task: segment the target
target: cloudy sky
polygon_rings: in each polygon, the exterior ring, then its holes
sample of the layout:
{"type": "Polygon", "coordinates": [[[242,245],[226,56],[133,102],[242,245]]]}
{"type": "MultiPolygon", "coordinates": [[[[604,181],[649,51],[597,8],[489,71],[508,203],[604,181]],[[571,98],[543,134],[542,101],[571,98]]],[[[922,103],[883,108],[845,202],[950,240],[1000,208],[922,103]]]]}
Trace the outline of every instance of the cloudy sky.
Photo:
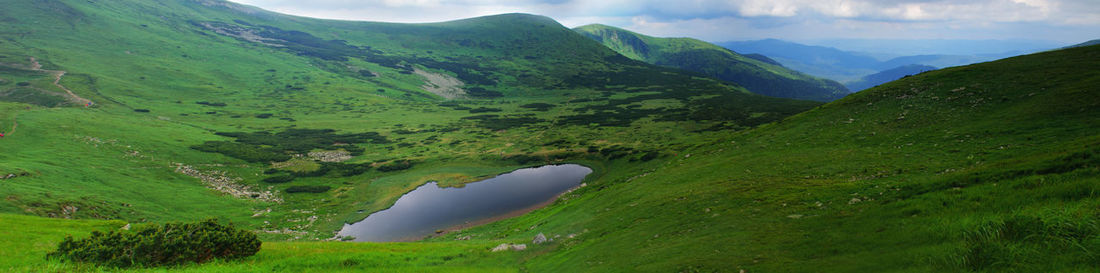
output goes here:
{"type": "Polygon", "coordinates": [[[520,12],[549,16],[570,27],[593,23],[612,25],[649,35],[664,37],[691,37],[713,42],[773,38],[810,43],[827,39],[1013,39],[1048,40],[1069,44],[1100,38],[1100,0],[515,0],[511,1],[477,0],[230,0],[284,13],[320,18],[396,22],[435,22],[503,13],[520,12]]]}

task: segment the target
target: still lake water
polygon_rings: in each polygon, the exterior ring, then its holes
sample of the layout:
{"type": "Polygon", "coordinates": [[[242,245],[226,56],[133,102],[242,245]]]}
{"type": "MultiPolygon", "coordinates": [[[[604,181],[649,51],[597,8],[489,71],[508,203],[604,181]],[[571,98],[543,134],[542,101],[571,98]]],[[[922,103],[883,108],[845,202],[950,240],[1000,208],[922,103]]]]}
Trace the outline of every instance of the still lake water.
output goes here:
{"type": "Polygon", "coordinates": [[[586,175],[592,172],[590,168],[573,164],[564,164],[521,169],[492,178],[467,184],[461,188],[439,188],[435,182],[427,183],[400,197],[392,207],[372,214],[363,220],[352,224],[345,224],[338,236],[354,236],[356,241],[369,241],[374,242],[418,240],[435,233],[435,231],[503,216],[532,207],[550,200],[562,193],[579,185],[586,175]]]}

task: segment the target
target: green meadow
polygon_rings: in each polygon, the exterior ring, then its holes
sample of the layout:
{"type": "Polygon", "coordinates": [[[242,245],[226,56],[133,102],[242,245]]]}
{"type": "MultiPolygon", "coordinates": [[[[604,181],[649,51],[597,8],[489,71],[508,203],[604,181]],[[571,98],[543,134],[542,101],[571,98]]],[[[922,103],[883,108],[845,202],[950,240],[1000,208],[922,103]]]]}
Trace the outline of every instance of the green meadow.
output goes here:
{"type": "Polygon", "coordinates": [[[826,103],[766,97],[724,81],[632,60],[543,16],[511,14],[429,24],[402,24],[321,20],[283,15],[220,1],[52,1],[9,3],[0,13],[3,30],[0,51],[0,178],[0,270],[18,272],[547,272],[1093,272],[1100,263],[1100,198],[1100,118],[1100,47],[1080,47],[922,73],[826,103]],[[575,162],[593,168],[584,185],[547,206],[521,216],[406,243],[351,243],[333,238],[340,228],[390,206],[403,194],[429,181],[456,187],[524,167],[575,162]],[[117,269],[45,258],[67,234],[78,237],[131,224],[199,220],[212,217],[258,233],[264,242],[259,254],[244,259],[174,267],[117,269]],[[489,251],[502,243],[527,243],[524,251],[489,251]],[[55,84],[51,71],[66,71],[59,84],[75,93],[71,96],[55,84]],[[539,232],[554,240],[545,244],[531,243],[539,232]],[[77,97],[95,102],[86,108],[77,97]]]}

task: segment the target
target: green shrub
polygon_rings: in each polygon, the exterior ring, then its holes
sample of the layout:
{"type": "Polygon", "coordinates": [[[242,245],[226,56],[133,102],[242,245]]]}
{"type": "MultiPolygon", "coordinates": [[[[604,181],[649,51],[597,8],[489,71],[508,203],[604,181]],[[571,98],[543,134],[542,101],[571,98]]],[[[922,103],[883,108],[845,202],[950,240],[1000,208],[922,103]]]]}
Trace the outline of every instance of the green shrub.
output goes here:
{"type": "Polygon", "coordinates": [[[400,161],[396,161],[389,164],[383,165],[378,167],[377,170],[382,172],[386,172],[403,170],[411,168],[413,165],[411,161],[405,160],[400,161]]]}
{"type": "Polygon", "coordinates": [[[130,267],[137,266],[148,267],[207,262],[214,259],[237,259],[254,255],[261,248],[261,242],[254,233],[227,225],[222,225],[212,218],[201,222],[191,223],[169,223],[162,225],[144,225],[135,227],[132,231],[126,230],[110,231],[105,233],[96,231],[90,237],[78,240],[69,235],[59,244],[57,250],[47,255],[52,258],[59,258],[76,262],[84,262],[113,267],[130,267]]]}
{"type": "Polygon", "coordinates": [[[277,149],[248,144],[223,141],[208,141],[200,145],[190,147],[199,151],[220,153],[232,157],[251,162],[272,162],[270,161],[281,162],[291,159],[291,156],[284,153],[277,149]]]}

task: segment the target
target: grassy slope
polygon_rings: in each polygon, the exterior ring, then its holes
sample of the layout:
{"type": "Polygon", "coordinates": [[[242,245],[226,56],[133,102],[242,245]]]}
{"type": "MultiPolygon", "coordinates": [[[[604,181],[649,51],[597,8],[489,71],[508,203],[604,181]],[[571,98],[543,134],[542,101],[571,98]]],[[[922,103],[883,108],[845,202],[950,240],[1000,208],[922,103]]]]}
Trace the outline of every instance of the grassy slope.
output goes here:
{"type": "Polygon", "coordinates": [[[912,64],[889,69],[872,74],[864,76],[858,80],[850,81],[845,83],[845,86],[856,92],[908,76],[918,74],[923,72],[937,69],[936,67],[924,65],[912,64]]]}
{"type": "Polygon", "coordinates": [[[346,221],[357,220],[392,203],[398,196],[433,178],[456,185],[524,166],[572,160],[604,161],[609,156],[596,151],[625,151],[624,158],[636,159],[648,151],[667,154],[720,128],[747,128],[814,107],[817,103],[771,98],[747,93],[744,89],[623,58],[612,51],[544,17],[513,14],[431,24],[399,24],[321,20],[287,16],[218,1],[49,1],[9,3],[0,13],[5,35],[0,44],[0,110],[0,124],[6,132],[18,120],[18,131],[0,140],[0,174],[17,174],[0,188],[0,212],[56,217],[116,219],[132,222],[182,220],[217,217],[257,230],[268,240],[329,238],[346,221]],[[396,160],[413,160],[415,168],[395,173],[373,171],[349,177],[304,177],[282,185],[261,182],[271,164],[255,163],[188,148],[209,141],[233,141],[214,132],[278,132],[289,128],[334,129],[341,133],[379,132],[393,142],[356,144],[366,151],[347,162],[380,165],[396,160]],[[446,101],[423,90],[424,78],[407,72],[413,68],[469,82],[467,88],[479,87],[504,94],[501,98],[446,101]],[[258,191],[275,193],[283,202],[238,198],[204,187],[204,182],[177,172],[177,162],[207,174],[219,174],[258,191]],[[283,46],[269,46],[220,34],[202,23],[216,23],[263,33],[279,33],[283,46]],[[50,73],[30,70],[32,56],[47,70],[67,71],[60,84],[97,104],[86,108],[49,98],[64,91],[53,85],[50,73]],[[480,121],[462,118],[480,115],[457,107],[499,109],[500,120],[480,121]],[[318,194],[286,194],[285,188],[305,185],[331,186],[331,191],[318,194]],[[554,104],[546,112],[520,107],[535,102],[554,104]],[[11,97],[9,91],[22,88],[41,97],[11,97]],[[536,160],[520,162],[507,157],[523,155],[536,160]]]}
{"type": "MultiPolygon", "coordinates": [[[[547,209],[452,235],[474,235],[471,242],[452,242],[451,234],[434,242],[405,244],[267,243],[260,255],[240,262],[178,268],[183,271],[295,271],[403,267],[393,271],[481,270],[576,271],[720,271],[740,267],[755,271],[846,271],[1011,270],[1088,271],[1096,262],[1096,171],[1097,47],[1080,48],[932,72],[894,82],[747,133],[732,131],[685,133],[712,125],[704,122],[662,122],[645,117],[624,128],[551,124],[491,131],[456,118],[470,113],[442,107],[427,97],[404,98],[401,87],[417,93],[418,79],[353,58],[347,62],[379,70],[378,82],[350,77],[345,72],[312,68],[331,64],[221,36],[192,34],[197,30],[180,24],[188,18],[227,21],[237,18],[278,21],[280,27],[307,30],[332,24],[366,28],[406,27],[402,30],[354,33],[355,37],[388,37],[418,28],[459,27],[463,21],[442,26],[320,21],[271,15],[249,17],[183,2],[168,2],[174,20],[133,19],[135,6],[162,11],[161,4],[114,1],[106,3],[66,2],[80,9],[79,24],[33,12],[31,4],[11,6],[43,24],[42,29],[12,28],[34,34],[0,44],[8,63],[39,57],[47,68],[69,70],[63,84],[102,104],[97,108],[49,108],[21,103],[0,103],[0,127],[10,117],[19,119],[19,131],[1,140],[0,171],[29,174],[2,181],[3,212],[141,221],[183,220],[215,215],[255,229],[289,228],[298,233],[266,235],[268,239],[324,237],[358,209],[377,209],[431,175],[463,181],[516,167],[516,162],[498,160],[500,154],[539,154],[615,145],[658,150],[670,155],[648,163],[590,155],[574,159],[598,169],[585,186],[547,209]],[[208,130],[278,130],[291,124],[355,132],[380,131],[411,146],[364,144],[368,152],[352,160],[364,163],[396,158],[416,158],[418,166],[397,174],[370,173],[350,178],[310,178],[290,183],[336,185],[334,192],[312,195],[286,195],[283,204],[239,200],[205,189],[197,180],[174,173],[173,161],[243,177],[243,183],[280,190],[287,186],[258,183],[264,166],[186,148],[218,137],[208,130]],[[558,239],[525,252],[487,253],[487,249],[501,242],[527,242],[540,231],[558,239]],[[396,134],[397,129],[436,129],[458,124],[459,132],[396,134]],[[231,105],[219,109],[191,103],[198,100],[225,101],[231,105]],[[127,33],[115,41],[94,40],[100,33],[127,33]],[[251,118],[264,111],[298,121],[251,118]],[[287,221],[317,215],[321,222],[309,225],[287,221]],[[287,84],[308,86],[303,90],[282,90],[287,84]],[[133,113],[129,108],[152,108],[150,114],[133,113]],[[254,218],[251,214],[268,207],[274,211],[254,218]],[[428,143],[429,135],[443,138],[442,143],[428,143]],[[81,43],[100,43],[95,52],[81,43]],[[296,104],[277,105],[273,97],[296,104]],[[106,20],[115,16],[136,22],[106,20]],[[80,208],[65,215],[67,205],[80,208]]],[[[3,242],[5,249],[30,249],[0,260],[16,270],[70,271],[81,266],[36,259],[64,234],[116,227],[119,222],[80,222],[1,215],[5,227],[27,237],[3,242]]],[[[558,120],[573,108],[596,103],[566,103],[570,97],[598,97],[614,87],[555,89],[556,96],[532,87],[529,95],[463,102],[558,120]],[[568,105],[542,114],[517,107],[538,100],[568,105]]],[[[379,47],[398,55],[418,50],[412,43],[437,44],[412,37],[376,40],[379,47]]],[[[538,67],[521,52],[495,66],[538,67]]],[[[519,47],[439,47],[431,50],[498,52],[519,47]]],[[[539,85],[504,81],[508,92],[539,85]]],[[[644,100],[639,106],[680,105],[668,100],[644,100]]],[[[611,91],[612,98],[635,98],[636,93],[611,91]]],[[[585,65],[592,71],[611,64],[596,62],[585,65]]],[[[765,104],[786,102],[746,96],[765,104]]],[[[326,35],[346,35],[331,27],[326,35]]],[[[47,89],[49,81],[31,83],[47,89]]],[[[546,73],[543,79],[562,79],[546,73]]]]}
{"type": "MultiPolygon", "coordinates": [[[[1100,239],[1097,191],[1100,180],[1098,165],[1098,94],[1100,46],[1027,56],[925,73],[865,91],[767,127],[719,138],[657,168],[625,168],[585,193],[586,202],[574,201],[558,209],[566,213],[590,213],[580,240],[562,243],[556,251],[536,258],[527,264],[537,271],[726,271],[741,267],[751,272],[888,272],[963,271],[1006,272],[1015,271],[1082,272],[1095,271],[1100,239]]],[[[548,226],[577,220],[549,220],[548,226]]]]}
{"type": "MultiPolygon", "coordinates": [[[[623,160],[592,164],[597,170],[596,179],[547,208],[519,217],[414,244],[268,243],[260,255],[241,262],[184,267],[180,271],[339,269],[346,259],[369,259],[380,264],[395,262],[412,270],[448,270],[466,267],[494,266],[538,272],[671,271],[705,272],[744,269],[750,272],[918,272],[936,271],[1025,272],[1094,272],[1100,243],[1097,187],[1100,177],[1096,111],[1099,47],[1089,47],[1018,57],[995,62],[934,71],[880,86],[765,127],[715,138],[671,159],[638,164],[623,160]],[[499,242],[524,242],[541,231],[557,240],[520,253],[487,253],[485,249],[499,242]],[[418,250],[406,264],[389,253],[406,247],[418,250]],[[451,241],[451,237],[472,235],[471,243],[451,241]],[[453,264],[431,262],[449,256],[453,264]]],[[[3,215],[4,220],[45,221],[39,228],[53,233],[70,232],[52,225],[69,221],[3,215]]],[[[76,265],[52,263],[36,266],[72,269],[76,265]]]]}
{"type": "Polygon", "coordinates": [[[716,45],[690,38],[660,38],[648,36],[605,25],[594,24],[575,28],[574,30],[587,36],[630,58],[658,65],[674,67],[696,72],[720,79],[737,83],[756,93],[770,96],[823,101],[830,101],[846,95],[848,90],[835,81],[816,78],[781,66],[746,57],[716,45]]]}

